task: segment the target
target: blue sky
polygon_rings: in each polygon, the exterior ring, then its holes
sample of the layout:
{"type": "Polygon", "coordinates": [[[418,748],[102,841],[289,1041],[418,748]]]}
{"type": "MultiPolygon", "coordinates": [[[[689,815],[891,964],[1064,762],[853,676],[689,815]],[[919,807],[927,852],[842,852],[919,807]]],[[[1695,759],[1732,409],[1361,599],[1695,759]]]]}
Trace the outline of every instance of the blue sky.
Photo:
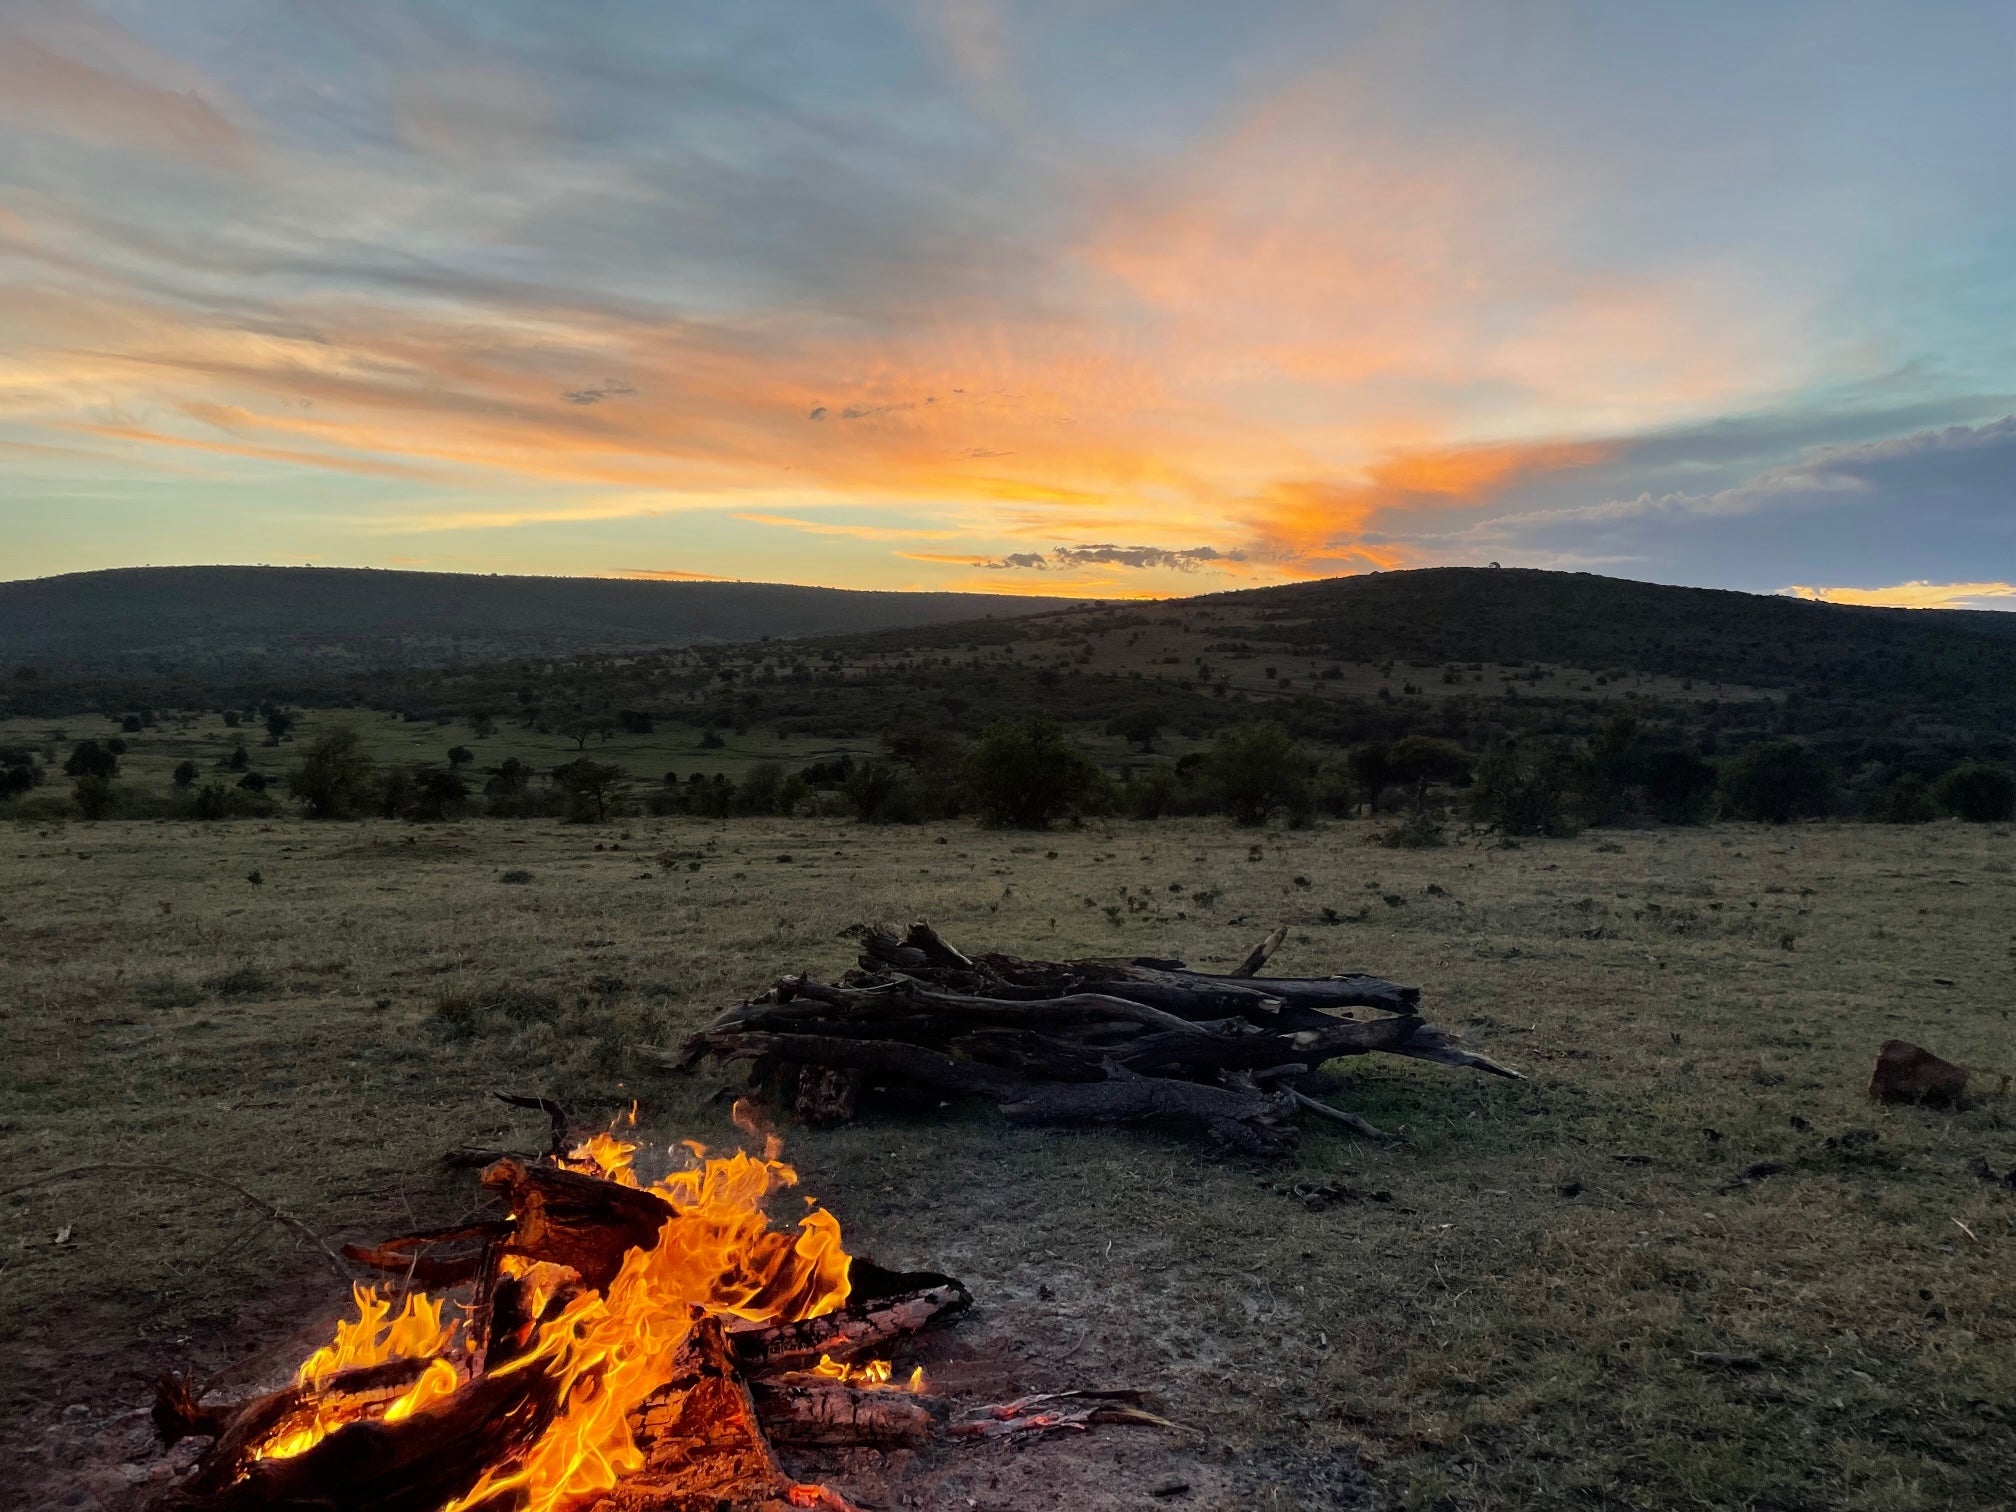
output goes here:
{"type": "Polygon", "coordinates": [[[276,561],[1123,595],[1183,593],[1385,567],[1493,561],[1882,602],[2016,606],[2016,11],[2005,4],[1386,5],[990,4],[375,3],[371,0],[0,1],[0,577],[149,562],[276,561]]]}

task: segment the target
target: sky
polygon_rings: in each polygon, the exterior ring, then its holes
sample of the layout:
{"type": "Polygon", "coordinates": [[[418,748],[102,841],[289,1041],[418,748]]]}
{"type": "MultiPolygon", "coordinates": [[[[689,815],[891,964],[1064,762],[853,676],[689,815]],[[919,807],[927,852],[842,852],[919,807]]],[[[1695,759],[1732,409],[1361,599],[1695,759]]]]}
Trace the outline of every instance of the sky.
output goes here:
{"type": "Polygon", "coordinates": [[[0,579],[138,564],[253,562],[766,581],[1143,598],[1406,567],[1492,562],[1895,605],[2016,607],[2016,6],[1952,0],[1518,4],[893,0],[704,4],[657,0],[0,0],[0,579]]]}

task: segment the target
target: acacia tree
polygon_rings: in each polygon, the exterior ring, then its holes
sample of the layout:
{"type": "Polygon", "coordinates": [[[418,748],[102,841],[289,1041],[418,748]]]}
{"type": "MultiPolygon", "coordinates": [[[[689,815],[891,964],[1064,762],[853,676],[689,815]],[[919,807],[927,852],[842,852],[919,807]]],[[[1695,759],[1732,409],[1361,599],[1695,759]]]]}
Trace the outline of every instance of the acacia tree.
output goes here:
{"type": "Polygon", "coordinates": [[[1422,736],[1407,736],[1394,743],[1386,756],[1391,781],[1413,788],[1413,808],[1418,813],[1426,810],[1428,786],[1438,782],[1457,783],[1470,775],[1470,759],[1462,749],[1450,742],[1422,736]]]}
{"type": "Polygon", "coordinates": [[[1142,754],[1154,754],[1153,740],[1161,733],[1166,721],[1161,711],[1151,707],[1144,707],[1123,713],[1112,720],[1106,728],[1106,733],[1121,737],[1136,745],[1142,754]]]}
{"type": "Polygon", "coordinates": [[[606,817],[609,804],[627,777],[626,769],[612,763],[602,763],[583,757],[554,769],[553,777],[560,786],[575,797],[581,817],[586,818],[585,809],[592,805],[594,819],[599,822],[606,817]]]}

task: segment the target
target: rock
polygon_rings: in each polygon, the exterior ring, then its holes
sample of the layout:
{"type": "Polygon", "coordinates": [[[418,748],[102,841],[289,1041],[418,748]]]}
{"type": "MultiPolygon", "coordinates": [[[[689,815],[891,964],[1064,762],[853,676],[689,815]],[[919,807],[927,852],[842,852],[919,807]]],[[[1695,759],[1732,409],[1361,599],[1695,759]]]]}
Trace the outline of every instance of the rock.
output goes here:
{"type": "Polygon", "coordinates": [[[1885,1042],[1880,1048],[1868,1094],[1885,1101],[1905,1101],[1940,1106],[1956,1106],[1964,1092],[1969,1072],[1912,1043],[1894,1039],[1885,1042]]]}

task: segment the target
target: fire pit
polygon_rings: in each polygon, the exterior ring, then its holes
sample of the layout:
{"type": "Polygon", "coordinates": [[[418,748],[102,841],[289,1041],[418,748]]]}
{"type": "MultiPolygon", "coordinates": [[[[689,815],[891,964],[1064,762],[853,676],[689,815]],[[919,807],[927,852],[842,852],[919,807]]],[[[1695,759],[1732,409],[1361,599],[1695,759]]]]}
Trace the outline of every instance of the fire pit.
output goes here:
{"type": "Polygon", "coordinates": [[[924,1396],[921,1371],[898,1376],[888,1358],[910,1335],[963,1311],[971,1301],[960,1282],[934,1273],[893,1273],[845,1252],[837,1220],[813,1202],[792,1227],[775,1226],[766,1205],[797,1179],[770,1137],[761,1153],[713,1157],[687,1143],[688,1166],[646,1183],[634,1170],[635,1143],[609,1133],[567,1143],[559,1109],[538,1099],[510,1099],[542,1106],[554,1117],[555,1146],[542,1158],[501,1157],[482,1172],[482,1183],[508,1203],[507,1218],[344,1249],[350,1260],[398,1276],[389,1293],[358,1285],[354,1316],[300,1366],[291,1386],[241,1402],[213,1405],[180,1376],[160,1381],[153,1417],[165,1440],[212,1439],[190,1473],[151,1504],[159,1512],[507,1512],[781,1512],[785,1508],[847,1508],[843,1497],[785,1474],[770,1445],[920,1444],[946,1412],[924,1396]]]}

